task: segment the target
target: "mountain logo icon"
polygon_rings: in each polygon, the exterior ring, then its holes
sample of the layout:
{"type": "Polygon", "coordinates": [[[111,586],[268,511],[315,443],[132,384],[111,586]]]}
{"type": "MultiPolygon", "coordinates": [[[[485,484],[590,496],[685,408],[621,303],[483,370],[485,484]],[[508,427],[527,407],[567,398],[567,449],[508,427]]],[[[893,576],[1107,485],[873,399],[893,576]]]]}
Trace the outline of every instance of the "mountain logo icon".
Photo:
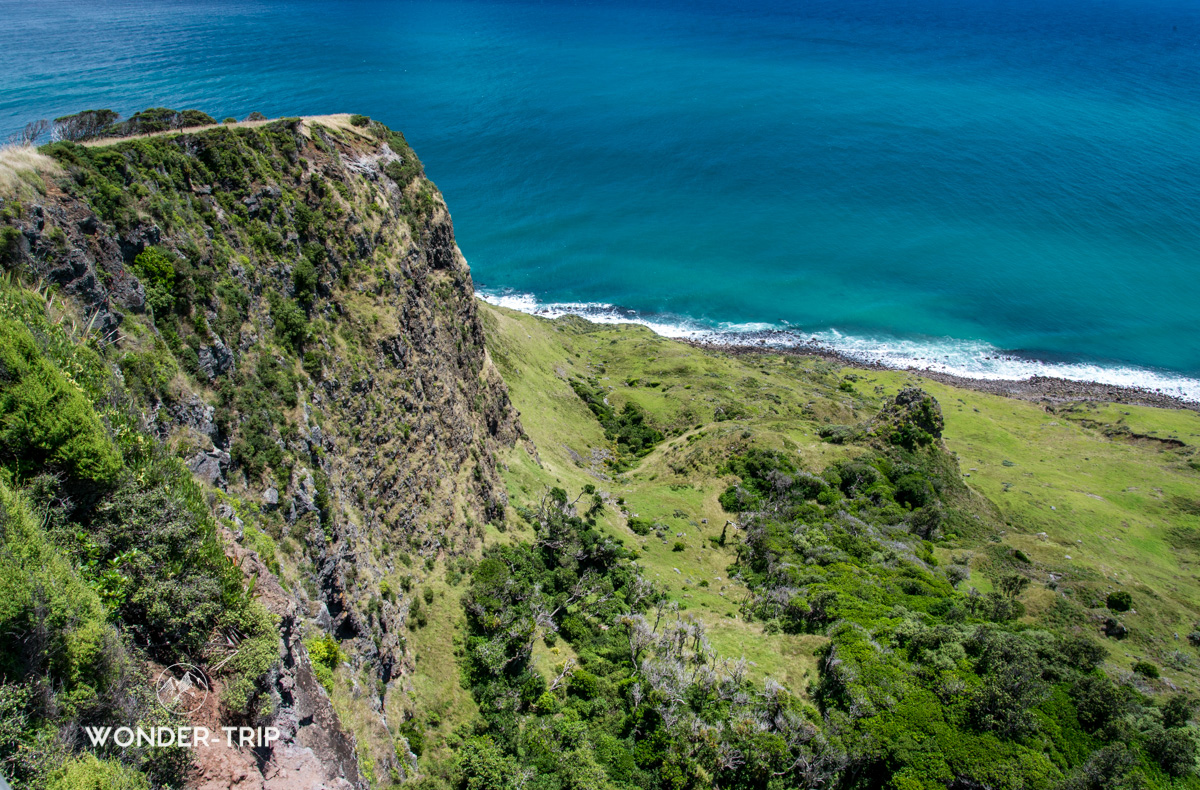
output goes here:
{"type": "Polygon", "coordinates": [[[156,685],[156,693],[159,704],[169,713],[181,715],[188,715],[198,710],[206,699],[210,689],[208,682],[203,673],[195,666],[180,662],[167,668],[159,675],[156,685]]]}

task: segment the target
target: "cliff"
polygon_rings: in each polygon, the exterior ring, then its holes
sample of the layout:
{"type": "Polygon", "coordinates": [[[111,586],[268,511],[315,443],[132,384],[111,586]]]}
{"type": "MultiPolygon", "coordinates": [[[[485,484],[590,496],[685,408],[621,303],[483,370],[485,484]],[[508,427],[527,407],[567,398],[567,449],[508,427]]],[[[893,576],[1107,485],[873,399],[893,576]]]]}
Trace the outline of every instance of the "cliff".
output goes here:
{"type": "MultiPolygon", "coordinates": [[[[522,431],[486,350],[468,269],[456,245],[448,209],[402,136],[360,116],[331,116],[212,128],[88,144],[56,143],[23,160],[0,203],[4,218],[3,265],[20,280],[63,305],[80,325],[67,340],[96,350],[110,379],[100,397],[136,414],[141,429],[189,467],[203,486],[230,557],[236,558],[259,598],[279,619],[281,661],[262,682],[273,712],[258,719],[282,725],[288,736],[274,754],[240,755],[252,774],[287,769],[286,749],[311,746],[332,777],[360,785],[353,737],[345,734],[310,668],[300,635],[333,634],[355,680],[346,705],[360,731],[359,758],[381,776],[404,773],[412,757],[395,751],[388,695],[410,666],[404,627],[417,583],[439,563],[473,548],[483,524],[504,518],[505,496],[493,461],[497,448],[512,445],[522,431]]],[[[199,665],[215,664],[200,648],[182,656],[199,665]]],[[[216,719],[246,712],[219,711],[216,719]]]]}

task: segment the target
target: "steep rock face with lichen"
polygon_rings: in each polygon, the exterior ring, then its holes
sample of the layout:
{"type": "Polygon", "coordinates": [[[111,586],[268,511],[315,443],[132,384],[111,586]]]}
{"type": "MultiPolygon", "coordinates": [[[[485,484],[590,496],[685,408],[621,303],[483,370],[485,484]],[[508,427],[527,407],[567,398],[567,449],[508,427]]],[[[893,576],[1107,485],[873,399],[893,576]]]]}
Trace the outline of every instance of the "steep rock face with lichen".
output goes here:
{"type": "MultiPolygon", "coordinates": [[[[279,576],[265,600],[289,628],[332,635],[355,672],[342,711],[353,709],[360,761],[379,777],[404,773],[408,755],[397,754],[388,713],[406,666],[405,625],[416,583],[439,562],[474,547],[486,522],[502,519],[505,501],[493,454],[523,433],[484,344],[468,266],[457,248],[447,208],[402,136],[359,115],[205,129],[89,145],[57,143],[43,149],[56,163],[28,176],[25,190],[4,200],[3,265],[77,306],[84,334],[120,372],[125,399],[138,410],[146,429],[171,448],[204,484],[236,557],[254,553],[255,574],[279,576]]],[[[307,660],[295,636],[282,640],[284,663],[307,660]]],[[[296,678],[286,668],[274,674],[276,701],[296,678]]],[[[358,784],[351,768],[335,772],[358,784]]]]}

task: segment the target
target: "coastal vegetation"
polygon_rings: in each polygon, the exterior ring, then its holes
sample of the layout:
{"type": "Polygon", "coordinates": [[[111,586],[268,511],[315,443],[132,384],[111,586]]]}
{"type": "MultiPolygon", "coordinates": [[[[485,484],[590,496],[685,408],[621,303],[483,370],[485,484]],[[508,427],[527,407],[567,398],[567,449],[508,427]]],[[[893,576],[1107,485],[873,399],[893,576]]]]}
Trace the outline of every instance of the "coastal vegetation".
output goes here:
{"type": "MultiPolygon", "coordinates": [[[[157,110],[136,114],[141,136],[90,146],[64,140],[0,160],[0,539],[0,770],[19,787],[178,787],[208,765],[203,749],[91,747],[81,726],[185,722],[154,703],[154,675],[176,661],[202,667],[217,697],[214,722],[323,729],[318,763],[357,787],[492,788],[1197,788],[1195,711],[1200,694],[1200,502],[1200,414],[1126,403],[1015,400],[894,371],[856,370],[820,357],[703,349],[658,337],[642,327],[534,318],[476,301],[440,196],[402,135],[363,115],[180,129],[199,117],[157,110]]],[[[105,138],[115,117],[76,119],[105,138]]]]}
{"type": "MultiPolygon", "coordinates": [[[[656,337],[643,328],[586,326],[571,318],[551,322],[489,307],[486,313],[492,348],[519,408],[542,418],[526,423],[540,450],[538,466],[514,460],[508,476],[515,497],[549,486],[596,485],[616,506],[597,516],[597,528],[635,551],[631,564],[726,661],[746,660],[746,696],[786,692],[799,719],[814,729],[801,762],[813,775],[754,774],[756,750],[728,743],[707,753],[689,738],[701,729],[693,723],[660,751],[661,763],[640,762],[647,732],[631,713],[662,703],[626,691],[655,677],[639,661],[599,651],[560,626],[555,646],[589,674],[613,672],[625,691],[610,695],[608,718],[585,719],[593,753],[601,733],[624,738],[639,773],[629,786],[894,787],[1180,787],[1193,785],[1195,660],[1185,632],[1196,624],[1195,588],[1179,586],[1192,555],[1171,556],[1195,524],[1175,499],[1196,485],[1190,461],[1200,428],[1196,412],[1121,405],[1022,402],[885,371],[854,371],[815,357],[710,352],[656,337]],[[586,449],[611,442],[577,394],[570,369],[596,381],[613,409],[636,402],[667,439],[631,470],[618,474],[594,463],[586,449]],[[1174,523],[1172,539],[1146,518],[1174,523]],[[720,772],[721,758],[738,766],[735,777],[720,772]],[[719,421],[732,402],[741,417],[719,421]]],[[[683,696],[695,716],[731,722],[719,694],[683,696]]],[[[519,771],[529,747],[491,735],[498,759],[519,771]]],[[[540,659],[535,649],[532,662],[551,685],[567,661],[540,659]]],[[[525,732],[544,715],[538,702],[527,706],[525,732]]],[[[562,682],[554,691],[566,708],[574,698],[562,682]]],[[[621,625],[599,619],[605,637],[621,625]]],[[[606,779],[620,787],[625,774],[609,771],[606,779]]]]}

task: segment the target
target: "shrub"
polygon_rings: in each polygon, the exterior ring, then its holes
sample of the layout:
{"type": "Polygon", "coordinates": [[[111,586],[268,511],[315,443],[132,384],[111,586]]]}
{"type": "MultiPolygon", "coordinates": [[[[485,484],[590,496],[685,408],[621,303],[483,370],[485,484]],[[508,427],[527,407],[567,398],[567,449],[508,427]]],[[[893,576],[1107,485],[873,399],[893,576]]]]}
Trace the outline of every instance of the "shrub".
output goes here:
{"type": "Polygon", "coordinates": [[[89,588],[41,530],[25,498],[10,489],[0,480],[0,613],[0,632],[6,640],[4,650],[0,652],[0,677],[21,679],[28,673],[48,673],[59,696],[58,704],[67,706],[69,713],[88,708],[115,678],[116,657],[120,652],[118,638],[106,621],[106,612],[95,590],[89,588]],[[40,632],[44,641],[40,646],[15,636],[40,632]]]}
{"type": "Polygon", "coordinates": [[[311,305],[317,294],[318,278],[317,272],[313,263],[308,257],[304,257],[296,265],[293,270],[293,283],[296,300],[303,305],[311,305]]]}
{"type": "Polygon", "coordinates": [[[636,534],[642,536],[648,535],[653,530],[653,524],[650,520],[638,517],[630,517],[628,520],[628,527],[636,534]]]}
{"type": "Polygon", "coordinates": [[[1164,726],[1168,728],[1184,727],[1189,723],[1196,708],[1196,700],[1185,694],[1176,694],[1168,699],[1162,708],[1162,717],[1164,726]]]}
{"type": "Polygon", "coordinates": [[[851,442],[858,441],[866,437],[863,430],[857,426],[836,424],[823,426],[818,429],[818,435],[827,442],[834,444],[845,444],[851,442]]]}
{"type": "Polygon", "coordinates": [[[686,544],[681,541],[676,541],[673,546],[672,549],[673,552],[682,552],[686,550],[686,544]]]}
{"type": "Polygon", "coordinates": [[[43,357],[28,329],[18,322],[0,318],[0,456],[13,463],[23,476],[35,473],[47,467],[65,472],[74,479],[107,485],[114,481],[121,466],[120,456],[87,398],[76,384],[64,377],[52,363],[43,357]]]}
{"type": "Polygon", "coordinates": [[[269,708],[269,697],[264,696],[265,686],[262,682],[266,674],[279,659],[279,643],[278,628],[274,618],[261,604],[255,603],[243,611],[244,616],[231,625],[246,637],[241,642],[236,653],[222,666],[222,673],[227,675],[222,700],[228,709],[252,716],[268,715],[269,710],[254,710],[256,701],[269,708]]]}
{"type": "Polygon", "coordinates": [[[895,484],[894,498],[896,502],[913,509],[923,507],[936,497],[931,484],[924,476],[916,473],[911,473],[900,477],[895,484]]]}
{"type": "Polygon", "coordinates": [[[346,656],[340,649],[338,642],[329,634],[322,635],[305,640],[305,644],[314,673],[327,692],[331,692],[333,685],[333,673],[339,664],[346,660],[346,656]]]}
{"type": "Polygon", "coordinates": [[[1146,743],[1147,752],[1155,759],[1166,773],[1173,777],[1183,777],[1193,772],[1197,751],[1195,738],[1189,730],[1181,728],[1175,729],[1158,729],[1151,732],[1146,743]]]}
{"type": "Polygon", "coordinates": [[[315,381],[319,381],[323,375],[323,369],[326,358],[326,356],[322,351],[310,350],[305,352],[303,357],[302,366],[306,373],[315,381]]]}
{"type": "Polygon", "coordinates": [[[146,296],[146,302],[154,314],[156,320],[166,317],[175,307],[174,290],[176,279],[175,265],[165,252],[156,247],[148,247],[135,258],[133,269],[142,282],[146,296]]]}
{"type": "Polygon", "coordinates": [[[18,229],[10,226],[0,228],[0,264],[11,264],[16,262],[19,255],[21,234],[18,229]]]}
{"type": "Polygon", "coordinates": [[[1133,671],[1138,674],[1150,679],[1156,679],[1160,677],[1160,671],[1157,665],[1146,661],[1137,661],[1133,666],[1133,671]]]}
{"type": "Polygon", "coordinates": [[[268,296],[272,317],[275,323],[275,332],[281,343],[296,351],[300,351],[307,339],[308,331],[308,322],[304,313],[295,301],[280,296],[272,292],[268,296]]]}
{"type": "Polygon", "coordinates": [[[350,118],[351,125],[358,127],[364,127],[369,125],[371,120],[368,116],[357,114],[353,114],[350,118]]]}
{"type": "Polygon", "coordinates": [[[593,699],[599,692],[599,681],[595,676],[588,672],[581,669],[577,669],[571,674],[568,689],[571,694],[585,700],[593,699]]]}
{"type": "Polygon", "coordinates": [[[1101,665],[1107,656],[1107,652],[1101,644],[1086,636],[1069,635],[1064,637],[1061,646],[1062,652],[1070,665],[1085,673],[1091,672],[1101,665]]]}
{"type": "Polygon", "coordinates": [[[1075,703],[1080,724],[1089,732],[1095,732],[1124,715],[1129,708],[1129,700],[1124,691],[1103,675],[1094,674],[1085,676],[1078,681],[1071,690],[1071,696],[1075,703]]]}
{"type": "Polygon", "coordinates": [[[408,745],[409,750],[415,755],[420,757],[424,750],[425,736],[423,727],[414,719],[409,719],[399,726],[399,734],[403,736],[408,745]]]}
{"type": "Polygon", "coordinates": [[[95,755],[89,753],[71,761],[51,774],[45,786],[47,790],[149,790],[150,786],[149,780],[142,774],[131,768],[114,761],[98,759],[95,755]]]}
{"type": "Polygon", "coordinates": [[[226,558],[212,518],[199,487],[179,460],[166,456],[165,451],[157,450],[142,464],[122,475],[116,488],[96,510],[84,543],[78,550],[82,563],[95,578],[118,618],[138,641],[163,660],[199,654],[217,623],[242,615],[247,604],[240,571],[226,558]],[[109,571],[116,575],[119,585],[109,581],[109,571]]]}
{"type": "Polygon", "coordinates": [[[1132,597],[1130,593],[1126,591],[1114,591],[1107,596],[1106,604],[1108,609],[1120,612],[1125,612],[1130,610],[1132,605],[1132,597]]]}
{"type": "Polygon", "coordinates": [[[153,347],[143,352],[130,352],[123,355],[118,362],[128,391],[142,402],[153,402],[161,399],[165,396],[168,385],[178,370],[177,364],[160,338],[155,337],[153,347]]]}
{"type": "Polygon", "coordinates": [[[401,155],[401,159],[393,160],[384,166],[384,173],[401,187],[405,187],[420,175],[421,171],[420,165],[415,161],[415,157],[408,158],[401,155]]]}
{"type": "Polygon", "coordinates": [[[661,432],[646,422],[646,413],[634,402],[627,402],[619,412],[605,401],[605,393],[584,380],[574,379],[570,383],[575,392],[587,405],[605,430],[606,438],[615,443],[618,456],[623,456],[625,460],[619,466],[626,464],[631,460],[645,456],[664,438],[661,432]]]}
{"type": "Polygon", "coordinates": [[[113,124],[119,119],[120,115],[109,109],[86,110],[76,114],[59,117],[54,120],[54,126],[55,136],[60,140],[76,142],[103,136],[109,133],[113,124]]]}
{"type": "Polygon", "coordinates": [[[477,737],[466,741],[458,751],[458,759],[457,766],[462,780],[455,786],[459,790],[516,790],[525,785],[525,778],[516,760],[499,749],[489,737],[477,737]]]}

